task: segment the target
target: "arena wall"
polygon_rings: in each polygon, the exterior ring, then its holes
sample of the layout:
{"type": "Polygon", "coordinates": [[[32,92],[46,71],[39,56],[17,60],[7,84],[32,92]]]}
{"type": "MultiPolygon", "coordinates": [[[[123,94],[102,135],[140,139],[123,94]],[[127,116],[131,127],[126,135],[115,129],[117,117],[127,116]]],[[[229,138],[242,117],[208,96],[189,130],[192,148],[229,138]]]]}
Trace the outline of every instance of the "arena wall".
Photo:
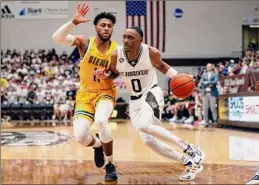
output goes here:
{"type": "MultiPolygon", "coordinates": [[[[162,54],[164,58],[173,58],[217,57],[229,57],[232,51],[240,51],[242,44],[242,24],[245,19],[250,16],[259,18],[259,13],[253,9],[259,5],[258,1],[247,1],[166,1],[166,52],[162,54]],[[174,11],[177,7],[183,10],[183,16],[177,19],[174,15],[174,11]]],[[[55,45],[51,37],[54,31],[62,24],[68,21],[73,16],[78,1],[69,1],[69,19],[65,20],[33,20],[1,19],[1,49],[16,48],[20,50],[46,48],[56,48],[58,52],[65,50],[69,52],[74,48],[55,45]]],[[[113,39],[122,44],[122,31],[125,27],[126,23],[125,14],[125,1],[86,1],[90,4],[91,8],[88,17],[93,18],[96,13],[103,10],[109,10],[115,13],[118,19],[114,32],[113,39]]],[[[79,26],[72,31],[75,34],[95,35],[95,31],[91,22],[79,26]]],[[[51,3],[59,3],[57,1],[51,3]]]]}

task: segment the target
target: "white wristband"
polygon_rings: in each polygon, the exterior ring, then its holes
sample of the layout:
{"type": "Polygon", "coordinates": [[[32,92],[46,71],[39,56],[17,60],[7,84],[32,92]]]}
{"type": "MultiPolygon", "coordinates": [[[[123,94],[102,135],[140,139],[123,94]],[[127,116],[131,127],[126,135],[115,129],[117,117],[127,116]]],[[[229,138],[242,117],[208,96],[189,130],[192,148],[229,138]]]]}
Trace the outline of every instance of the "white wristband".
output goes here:
{"type": "Polygon", "coordinates": [[[172,78],[178,74],[178,73],[174,68],[170,67],[166,73],[165,75],[170,78],[172,78]]]}

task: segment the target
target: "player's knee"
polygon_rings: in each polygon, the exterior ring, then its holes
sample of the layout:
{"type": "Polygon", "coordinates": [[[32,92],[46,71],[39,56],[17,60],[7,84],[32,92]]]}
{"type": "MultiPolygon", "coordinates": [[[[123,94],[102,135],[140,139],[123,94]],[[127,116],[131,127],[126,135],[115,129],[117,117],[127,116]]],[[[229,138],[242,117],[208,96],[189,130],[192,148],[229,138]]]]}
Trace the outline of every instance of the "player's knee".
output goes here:
{"type": "Polygon", "coordinates": [[[89,125],[87,121],[88,120],[86,120],[82,118],[76,118],[73,122],[74,127],[76,124],[77,126],[80,125],[86,125],[87,128],[86,129],[78,130],[80,129],[74,130],[74,137],[75,141],[76,141],[81,144],[85,146],[86,146],[91,142],[92,138],[92,137],[89,132],[89,125]]]}
{"type": "Polygon", "coordinates": [[[112,135],[110,127],[108,125],[108,120],[104,118],[98,117],[99,118],[95,118],[95,124],[99,134],[100,139],[103,143],[107,143],[111,141],[112,141],[112,135]]]}
{"type": "Polygon", "coordinates": [[[89,135],[83,134],[79,135],[75,135],[74,138],[75,136],[75,141],[76,141],[80,144],[86,146],[92,141],[90,140],[92,140],[90,135],[88,134],[89,135]]]}
{"type": "Polygon", "coordinates": [[[96,118],[95,121],[96,128],[99,130],[102,130],[106,127],[104,126],[108,124],[108,120],[103,118],[96,118]]]}
{"type": "Polygon", "coordinates": [[[112,132],[110,127],[106,124],[101,127],[103,128],[99,130],[99,134],[100,140],[104,143],[110,143],[108,142],[112,141],[112,132]]]}

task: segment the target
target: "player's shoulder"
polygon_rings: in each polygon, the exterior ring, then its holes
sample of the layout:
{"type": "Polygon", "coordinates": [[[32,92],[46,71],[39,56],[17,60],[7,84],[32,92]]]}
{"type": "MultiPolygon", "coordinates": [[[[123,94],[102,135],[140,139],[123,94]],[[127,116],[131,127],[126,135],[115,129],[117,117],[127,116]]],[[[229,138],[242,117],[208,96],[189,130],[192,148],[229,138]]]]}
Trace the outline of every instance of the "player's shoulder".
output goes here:
{"type": "Polygon", "coordinates": [[[156,48],[148,45],[148,48],[150,56],[160,56],[160,51],[156,48]]]}
{"type": "Polygon", "coordinates": [[[147,45],[148,47],[149,52],[153,54],[160,54],[160,52],[157,48],[147,45]]]}

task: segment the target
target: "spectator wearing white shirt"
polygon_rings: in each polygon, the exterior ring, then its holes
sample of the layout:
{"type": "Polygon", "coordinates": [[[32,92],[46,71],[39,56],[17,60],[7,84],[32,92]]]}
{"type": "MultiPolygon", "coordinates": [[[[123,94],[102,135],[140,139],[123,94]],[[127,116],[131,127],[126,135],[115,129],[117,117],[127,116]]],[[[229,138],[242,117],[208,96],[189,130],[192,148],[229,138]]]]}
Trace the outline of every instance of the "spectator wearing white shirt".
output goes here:
{"type": "Polygon", "coordinates": [[[62,118],[63,118],[65,122],[67,120],[69,109],[70,108],[66,101],[66,97],[61,97],[60,102],[60,107],[59,107],[61,119],[62,118]]]}
{"type": "Polygon", "coordinates": [[[232,58],[232,61],[231,59],[228,67],[228,74],[234,73],[233,72],[234,67],[235,69],[235,62],[232,58]]]}
{"type": "Polygon", "coordinates": [[[243,59],[242,63],[242,67],[240,73],[241,74],[246,74],[248,71],[248,65],[246,59],[243,59]]]}
{"type": "Polygon", "coordinates": [[[18,101],[18,95],[16,90],[14,86],[8,86],[7,89],[7,94],[6,98],[9,104],[10,103],[17,103],[18,101]]]}
{"type": "Polygon", "coordinates": [[[37,53],[33,59],[32,58],[32,63],[35,64],[41,64],[42,62],[42,61],[38,54],[37,53]]]}
{"type": "Polygon", "coordinates": [[[19,88],[17,88],[17,94],[19,103],[25,103],[27,100],[28,88],[27,90],[26,85],[21,85],[21,87],[19,88]]]}

